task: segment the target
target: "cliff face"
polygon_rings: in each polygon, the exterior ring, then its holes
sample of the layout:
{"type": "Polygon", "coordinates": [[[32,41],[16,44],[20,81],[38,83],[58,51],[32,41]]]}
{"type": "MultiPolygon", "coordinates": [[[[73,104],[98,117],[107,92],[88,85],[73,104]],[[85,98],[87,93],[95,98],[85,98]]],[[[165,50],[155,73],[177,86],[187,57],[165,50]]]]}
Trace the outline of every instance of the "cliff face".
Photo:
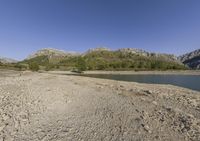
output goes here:
{"type": "Polygon", "coordinates": [[[184,64],[193,69],[200,69],[200,49],[199,49],[197,50],[196,50],[192,52],[179,56],[178,59],[184,64]]]}

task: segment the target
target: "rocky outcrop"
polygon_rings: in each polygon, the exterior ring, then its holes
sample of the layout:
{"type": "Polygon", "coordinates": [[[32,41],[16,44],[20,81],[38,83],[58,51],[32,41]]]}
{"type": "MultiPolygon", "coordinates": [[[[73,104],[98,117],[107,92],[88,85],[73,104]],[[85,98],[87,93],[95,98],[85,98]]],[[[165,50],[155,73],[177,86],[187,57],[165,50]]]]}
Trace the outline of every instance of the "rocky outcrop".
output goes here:
{"type": "Polygon", "coordinates": [[[179,56],[178,59],[182,62],[189,67],[193,69],[200,69],[200,49],[196,50],[192,52],[179,56]]]}
{"type": "Polygon", "coordinates": [[[107,51],[112,51],[108,48],[104,47],[99,47],[95,48],[91,48],[87,51],[85,51],[87,52],[82,55],[87,54],[94,52],[107,51]]]}
{"type": "Polygon", "coordinates": [[[151,53],[151,56],[158,57],[156,58],[161,58],[167,61],[171,61],[181,63],[175,55],[171,54],[165,54],[161,53],[163,54],[155,53],[151,53]]]}
{"type": "Polygon", "coordinates": [[[121,48],[123,49],[119,49],[118,51],[124,54],[134,54],[140,56],[153,57],[157,58],[161,60],[176,62],[181,63],[177,58],[175,55],[171,54],[158,53],[154,53],[148,52],[144,50],[132,48],[121,48]]]}
{"type": "Polygon", "coordinates": [[[140,49],[130,48],[122,48],[118,50],[116,50],[124,54],[130,53],[131,54],[135,54],[144,56],[148,56],[151,54],[148,52],[140,49]]]}
{"type": "Polygon", "coordinates": [[[27,60],[30,59],[40,56],[48,56],[48,58],[54,58],[55,56],[55,58],[59,57],[63,57],[68,56],[77,55],[77,53],[73,52],[68,52],[61,50],[50,48],[45,48],[40,50],[39,50],[35,53],[27,57],[27,60]]]}

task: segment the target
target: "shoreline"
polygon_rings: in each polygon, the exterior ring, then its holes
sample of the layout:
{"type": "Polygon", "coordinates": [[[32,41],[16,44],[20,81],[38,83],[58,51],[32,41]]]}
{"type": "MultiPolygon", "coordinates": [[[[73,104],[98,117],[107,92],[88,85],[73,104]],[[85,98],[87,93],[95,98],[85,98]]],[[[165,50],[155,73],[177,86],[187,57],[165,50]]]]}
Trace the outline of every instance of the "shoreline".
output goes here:
{"type": "MultiPolygon", "coordinates": [[[[102,74],[119,75],[200,75],[200,70],[187,70],[173,71],[169,70],[171,71],[84,71],[83,74],[102,74]]],[[[56,74],[77,74],[79,73],[75,73],[70,71],[50,71],[46,72],[44,71],[45,73],[56,74]]]]}
{"type": "Polygon", "coordinates": [[[189,71],[87,71],[83,73],[86,74],[109,74],[124,75],[132,75],[130,74],[137,75],[147,75],[151,74],[156,75],[162,75],[166,74],[175,75],[200,75],[200,71],[196,71],[193,70],[189,71]]]}

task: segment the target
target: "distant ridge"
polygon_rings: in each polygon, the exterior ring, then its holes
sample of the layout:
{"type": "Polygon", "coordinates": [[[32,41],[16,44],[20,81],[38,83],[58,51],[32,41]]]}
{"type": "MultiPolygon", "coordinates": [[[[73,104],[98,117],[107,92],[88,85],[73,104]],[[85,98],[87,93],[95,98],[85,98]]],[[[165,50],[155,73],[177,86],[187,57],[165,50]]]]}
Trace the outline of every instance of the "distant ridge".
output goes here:
{"type": "Polygon", "coordinates": [[[17,63],[18,61],[13,59],[4,57],[0,57],[0,62],[4,64],[9,63],[17,63]]]}

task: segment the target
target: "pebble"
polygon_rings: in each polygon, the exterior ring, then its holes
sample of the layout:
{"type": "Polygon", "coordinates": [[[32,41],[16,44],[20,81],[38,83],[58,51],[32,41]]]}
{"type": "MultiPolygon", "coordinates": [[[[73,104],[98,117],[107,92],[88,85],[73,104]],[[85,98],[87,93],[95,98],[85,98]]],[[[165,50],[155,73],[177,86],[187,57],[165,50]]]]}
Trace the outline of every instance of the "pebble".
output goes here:
{"type": "Polygon", "coordinates": [[[132,92],[135,90],[131,89],[128,91],[132,92]]]}
{"type": "Polygon", "coordinates": [[[153,101],[152,104],[157,105],[159,104],[155,101],[153,101]]]}
{"type": "Polygon", "coordinates": [[[105,88],[103,86],[99,86],[100,90],[101,89],[105,88]]]}
{"type": "Polygon", "coordinates": [[[143,127],[145,131],[149,132],[150,134],[151,132],[150,127],[147,125],[142,124],[143,127]]]}
{"type": "Polygon", "coordinates": [[[147,94],[151,94],[154,93],[150,90],[145,90],[143,91],[147,94]]]}
{"type": "Polygon", "coordinates": [[[147,132],[151,133],[150,127],[147,125],[145,125],[144,128],[147,132]]]}
{"type": "Polygon", "coordinates": [[[9,119],[9,116],[7,114],[3,114],[2,117],[5,122],[7,119],[9,119]]]}
{"type": "Polygon", "coordinates": [[[0,133],[5,127],[5,125],[1,126],[0,127],[0,133]]]}

